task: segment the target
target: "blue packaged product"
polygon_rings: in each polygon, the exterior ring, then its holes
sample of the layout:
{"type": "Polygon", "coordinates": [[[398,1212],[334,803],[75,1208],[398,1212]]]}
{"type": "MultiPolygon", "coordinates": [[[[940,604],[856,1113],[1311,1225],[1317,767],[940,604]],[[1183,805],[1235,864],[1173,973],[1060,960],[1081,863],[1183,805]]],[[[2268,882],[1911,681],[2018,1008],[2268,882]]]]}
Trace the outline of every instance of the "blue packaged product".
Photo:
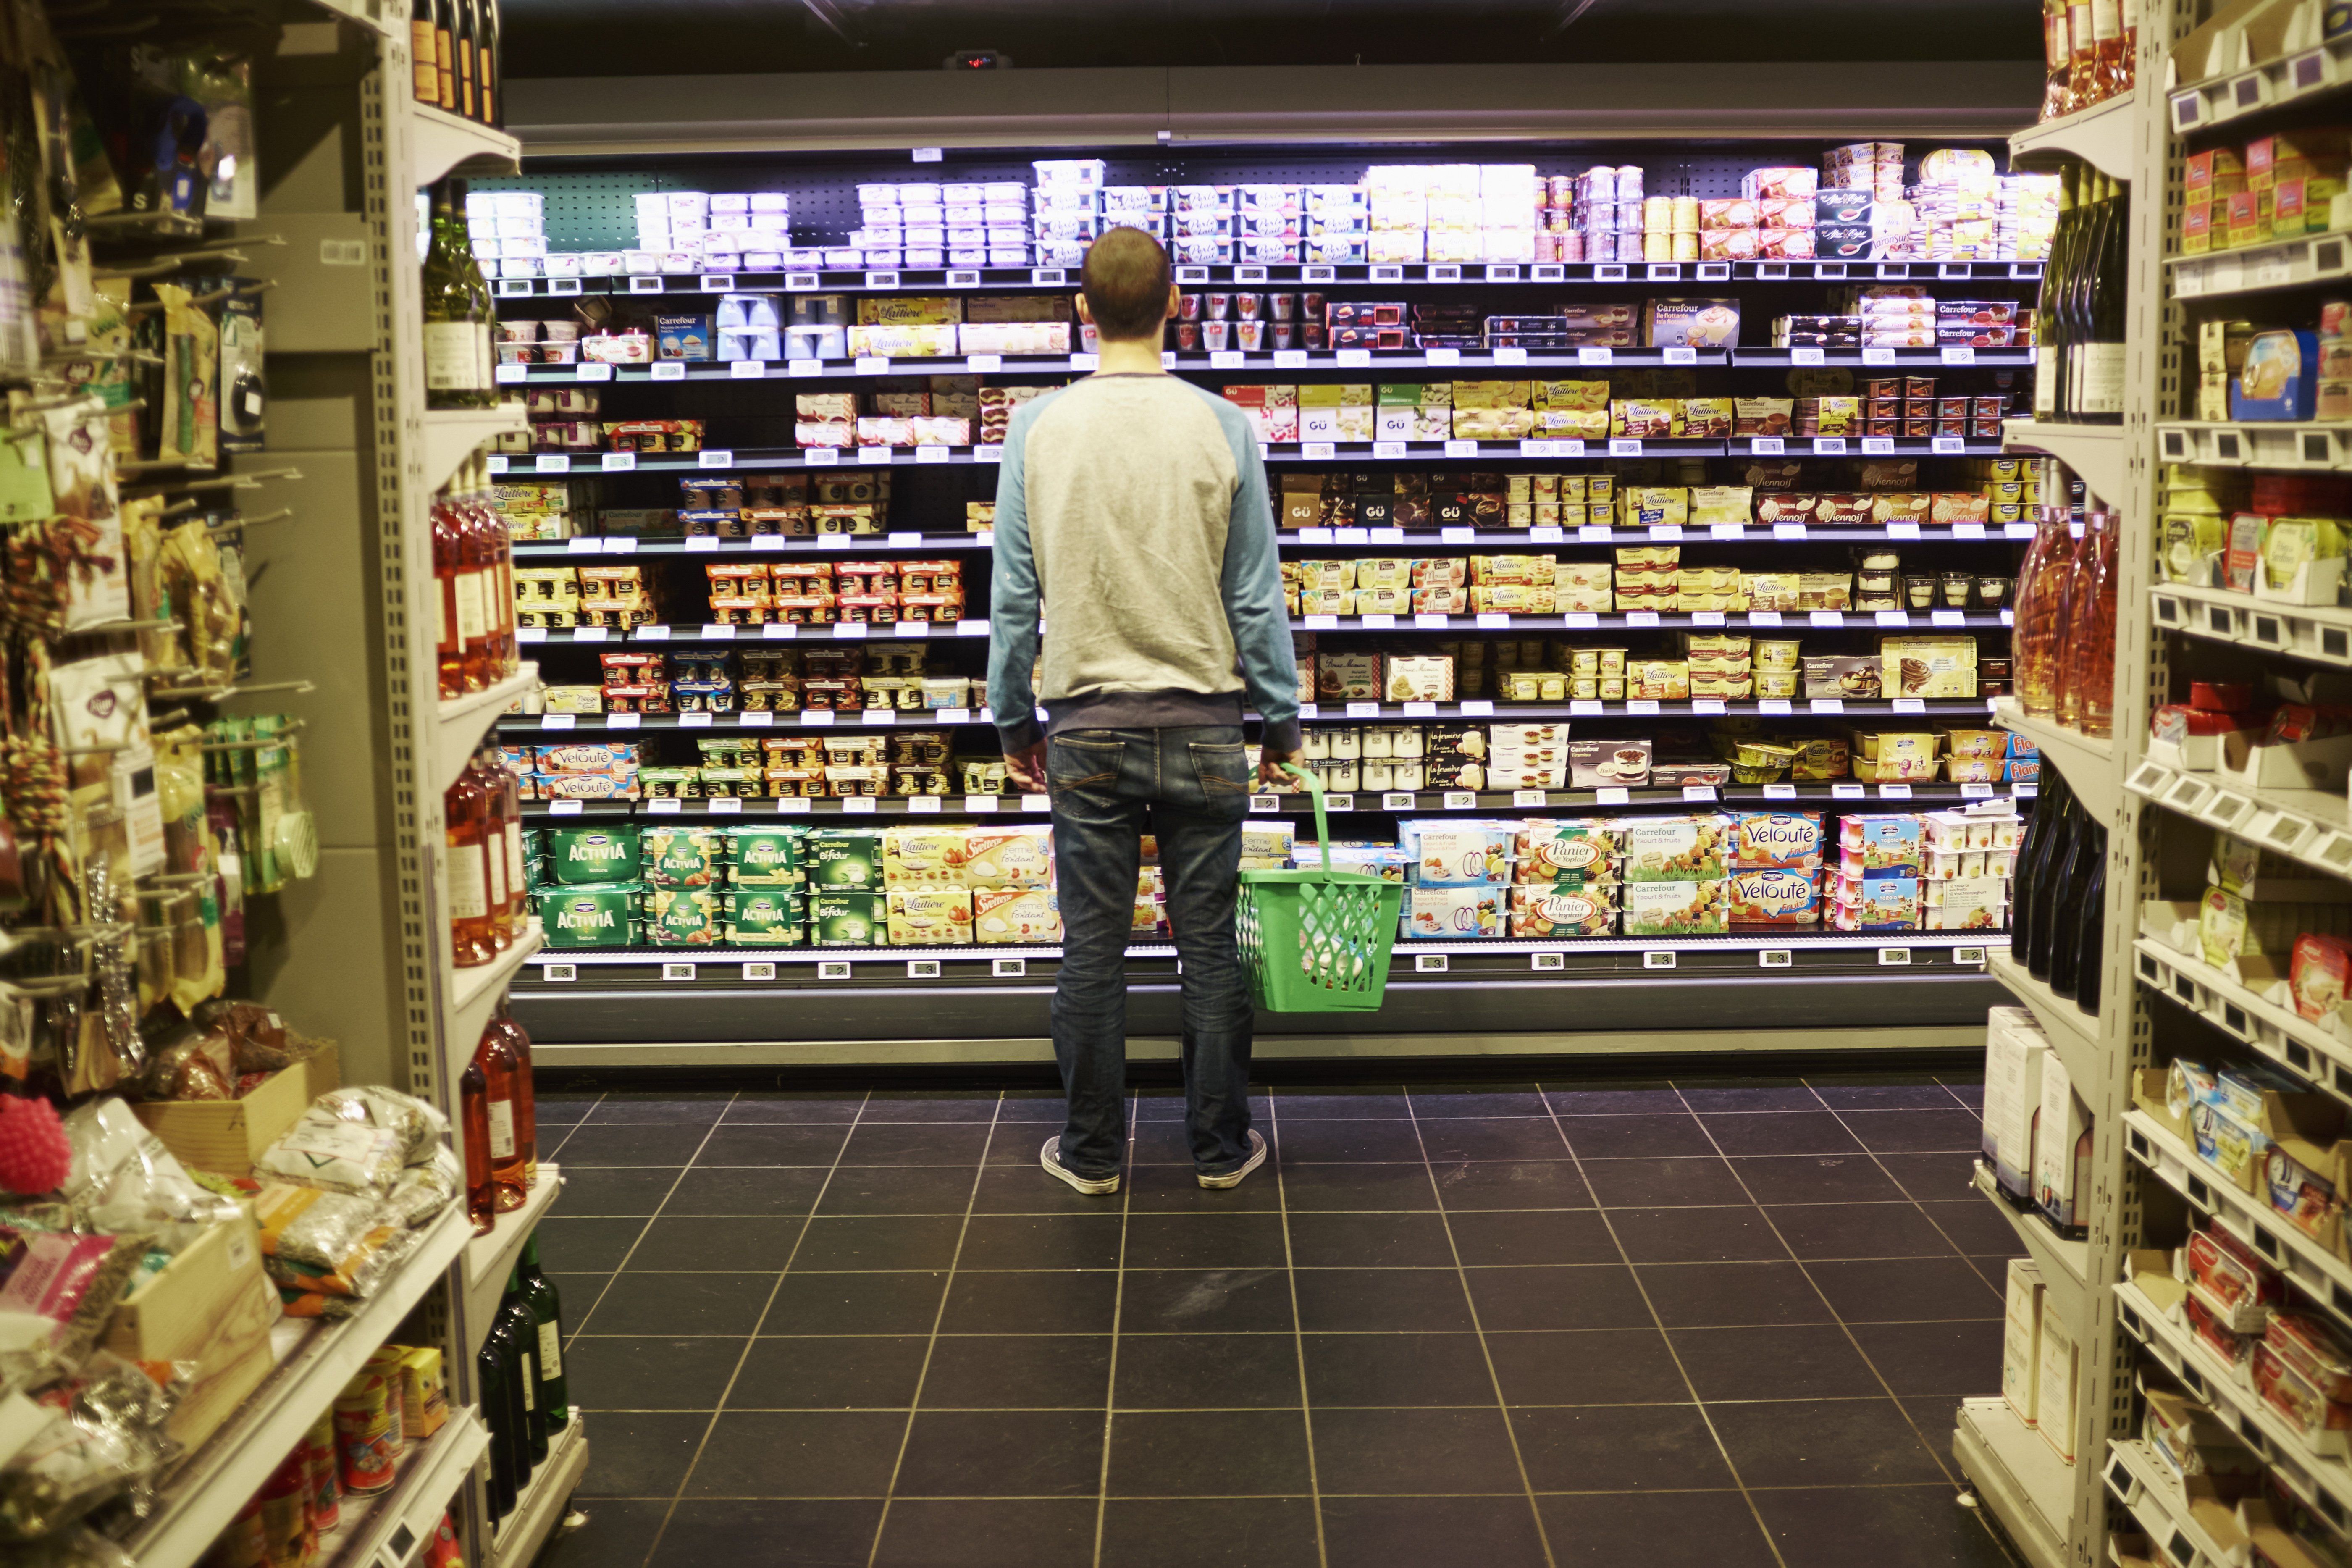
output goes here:
{"type": "Polygon", "coordinates": [[[2230,418],[2240,421],[2308,421],[2315,416],[2320,350],[2316,331],[2303,330],[2259,331],[2249,341],[2242,371],[2229,381],[2230,418]]]}

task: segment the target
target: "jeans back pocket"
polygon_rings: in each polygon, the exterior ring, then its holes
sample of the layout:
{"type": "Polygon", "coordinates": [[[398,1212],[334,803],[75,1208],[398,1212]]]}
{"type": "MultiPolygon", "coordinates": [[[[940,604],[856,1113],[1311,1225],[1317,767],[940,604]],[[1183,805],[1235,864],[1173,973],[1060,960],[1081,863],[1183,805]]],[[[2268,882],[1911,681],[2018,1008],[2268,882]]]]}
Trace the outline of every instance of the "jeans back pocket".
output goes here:
{"type": "Polygon", "coordinates": [[[1240,742],[1188,742],[1193,771],[1205,800],[1214,807],[1231,806],[1245,801],[1250,788],[1252,772],[1245,745],[1240,742]]]}
{"type": "Polygon", "coordinates": [[[1118,739],[1065,736],[1055,736],[1049,740],[1047,764],[1048,782],[1054,789],[1099,788],[1115,783],[1122,769],[1126,742],[1118,739]]]}

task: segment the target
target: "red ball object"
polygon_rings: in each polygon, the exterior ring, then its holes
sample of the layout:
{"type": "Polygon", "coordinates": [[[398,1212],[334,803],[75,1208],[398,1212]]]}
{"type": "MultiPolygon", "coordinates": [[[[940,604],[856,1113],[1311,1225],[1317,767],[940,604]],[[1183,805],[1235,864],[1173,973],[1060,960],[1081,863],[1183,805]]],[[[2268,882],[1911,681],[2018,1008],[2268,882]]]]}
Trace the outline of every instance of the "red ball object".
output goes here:
{"type": "Polygon", "coordinates": [[[0,1096],[0,1188],[19,1194],[44,1194],[61,1187],[70,1172],[71,1142],[53,1106],[47,1100],[0,1096]]]}

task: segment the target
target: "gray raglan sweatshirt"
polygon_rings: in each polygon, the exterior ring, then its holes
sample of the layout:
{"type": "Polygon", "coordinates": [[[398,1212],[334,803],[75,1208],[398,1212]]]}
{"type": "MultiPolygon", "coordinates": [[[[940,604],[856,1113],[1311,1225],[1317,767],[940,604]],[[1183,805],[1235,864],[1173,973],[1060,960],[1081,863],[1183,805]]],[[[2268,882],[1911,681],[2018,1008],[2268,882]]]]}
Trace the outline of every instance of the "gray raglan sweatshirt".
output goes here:
{"type": "Polygon", "coordinates": [[[1096,374],[1024,405],[1008,426],[996,500],[988,691],[997,727],[1008,750],[1030,746],[1041,737],[1034,711],[1042,701],[1051,732],[1074,728],[1163,728],[1240,723],[1244,691],[1265,723],[1265,743],[1287,752],[1300,746],[1294,661],[1262,457],[1247,417],[1223,398],[1168,374],[1096,374]],[[1045,622],[1042,679],[1032,691],[1041,612],[1045,622]]]}

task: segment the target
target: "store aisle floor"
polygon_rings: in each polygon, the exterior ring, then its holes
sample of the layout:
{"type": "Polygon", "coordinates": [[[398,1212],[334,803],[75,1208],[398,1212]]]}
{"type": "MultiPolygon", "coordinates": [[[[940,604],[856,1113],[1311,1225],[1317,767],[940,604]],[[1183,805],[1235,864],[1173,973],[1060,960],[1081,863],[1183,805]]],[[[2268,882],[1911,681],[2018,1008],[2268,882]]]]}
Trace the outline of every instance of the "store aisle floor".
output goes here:
{"type": "Polygon", "coordinates": [[[546,1568],[758,1565],[1452,1568],[2000,1565],[2011,1560],[1958,1491],[1948,1442],[1957,1398],[1997,1390],[2007,1223],[1969,1187],[1978,1091],[1966,1079],[1852,1074],[1806,1079],[1273,1089],[1257,1112],[1277,1158],[1234,1192],[1194,1186],[1171,1091],[1136,1097],[1129,1180],[1116,1198],[1083,1199],[1036,1169],[1060,1100],[1043,1091],[548,1093],[540,1102],[542,1154],[562,1163],[568,1189],[540,1234],[571,1325],[566,1366],[593,1440],[583,1528],[549,1549],[546,1568]]]}

